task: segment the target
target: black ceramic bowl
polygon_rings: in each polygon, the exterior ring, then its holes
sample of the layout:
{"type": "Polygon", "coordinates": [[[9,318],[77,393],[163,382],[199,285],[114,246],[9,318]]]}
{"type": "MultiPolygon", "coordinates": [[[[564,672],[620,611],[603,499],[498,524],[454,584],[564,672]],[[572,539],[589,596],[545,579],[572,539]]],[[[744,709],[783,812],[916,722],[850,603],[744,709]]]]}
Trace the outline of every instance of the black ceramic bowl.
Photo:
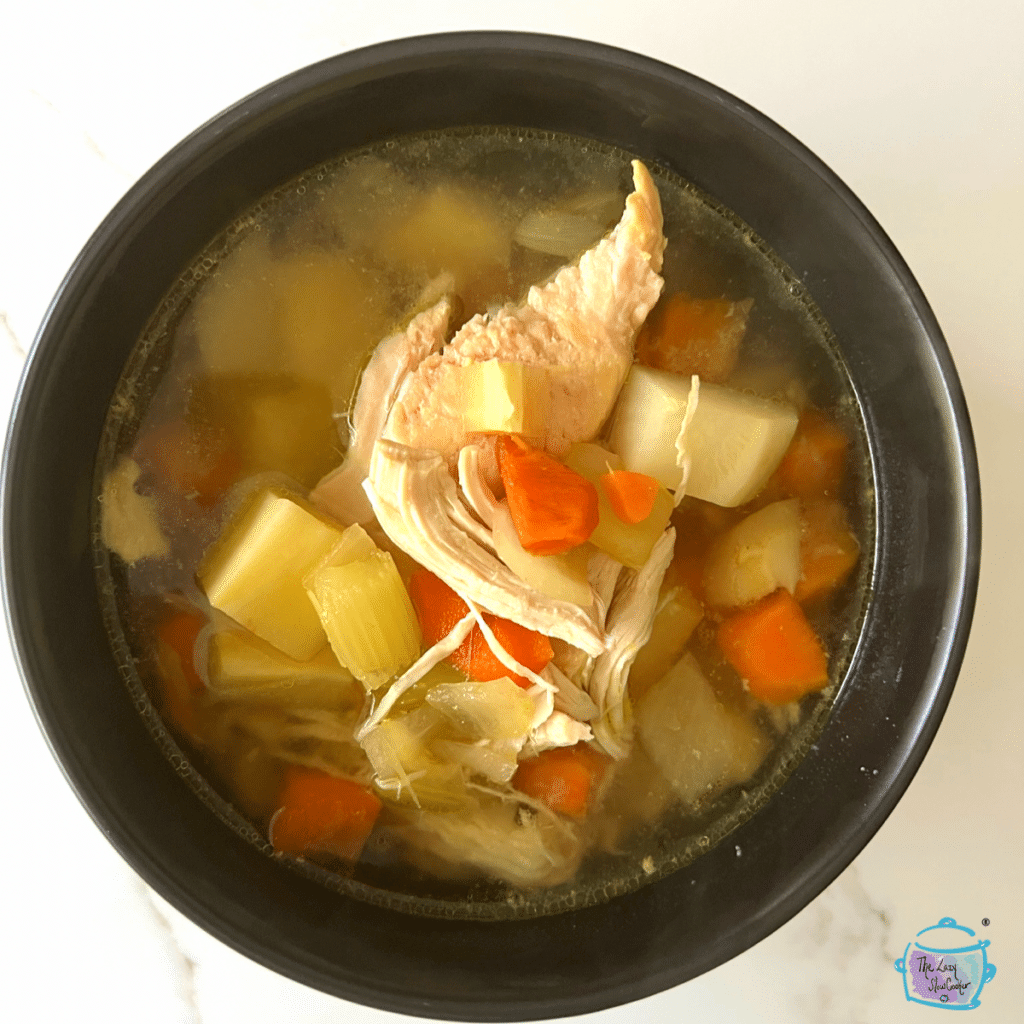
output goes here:
{"type": "Polygon", "coordinates": [[[703,973],[759,941],[809,902],[853,859],[891,811],[919,765],[939,725],[964,651],[975,596],[980,535],[978,478],[968,416],[952,362],[932,312],[892,243],[848,189],[805,148],[762,115],[698,78],[636,55],[588,43],[533,35],[457,34],[398,41],[342,55],[269,86],[222,114],[173,150],[132,189],[90,240],[59,290],[30,355],[8,439],[3,484],[3,568],[9,626],[36,714],[70,783],[111,842],[158,892],[220,939],[275,970],[338,996],[398,1012],[455,1019],[512,1020],[583,1013],[648,995],[703,973]],[[267,191],[303,170],[351,148],[400,133],[484,123],[557,130],[608,142],[681,174],[745,220],[802,279],[838,338],[866,427],[875,488],[876,536],[867,617],[832,714],[818,741],[777,795],[724,843],[654,884],[590,908],[517,922],[453,921],[404,915],[340,895],[278,865],[216,820],[157,747],[117,670],[99,609],[89,530],[94,461],[108,404],[131,347],[169,286],[207,241],[267,191]]]}

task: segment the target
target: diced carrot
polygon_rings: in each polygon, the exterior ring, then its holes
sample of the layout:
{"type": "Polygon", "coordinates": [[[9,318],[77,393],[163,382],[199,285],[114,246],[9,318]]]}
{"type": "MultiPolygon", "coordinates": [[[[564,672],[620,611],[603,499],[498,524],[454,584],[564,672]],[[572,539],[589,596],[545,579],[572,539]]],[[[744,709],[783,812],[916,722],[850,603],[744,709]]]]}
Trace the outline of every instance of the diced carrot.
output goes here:
{"type": "Polygon", "coordinates": [[[192,692],[200,692],[205,689],[205,684],[195,669],[195,645],[200,632],[207,623],[206,617],[197,610],[183,611],[176,612],[162,623],[158,629],[157,634],[176,654],[181,663],[183,671],[192,692]]]}
{"type": "Polygon", "coordinates": [[[694,299],[684,293],[676,293],[662,302],[645,323],[637,339],[636,348],[638,360],[644,365],[685,375],[697,374],[704,380],[714,383],[723,383],[734,370],[753,300],[735,302],[725,299],[694,299]]]}
{"type": "Polygon", "coordinates": [[[410,576],[408,590],[419,620],[424,641],[427,646],[432,646],[447,636],[458,622],[469,613],[468,604],[436,575],[425,569],[419,569],[410,576]]]}
{"type": "Polygon", "coordinates": [[[775,474],[784,491],[791,496],[807,500],[837,494],[842,484],[849,440],[843,430],[817,410],[809,407],[801,416],[792,441],[775,474]]]}
{"type": "Polygon", "coordinates": [[[659,488],[659,482],[649,475],[621,470],[616,470],[600,476],[599,481],[616,516],[623,522],[633,525],[643,522],[651,515],[659,488]]]}
{"type": "Polygon", "coordinates": [[[718,629],[718,644],[726,658],[746,682],[750,693],[767,704],[785,704],[825,686],[828,681],[826,657],[820,642],[799,604],[787,590],[779,589],[769,596],[724,620],[718,629]]]}
{"type": "Polygon", "coordinates": [[[859,543],[849,528],[844,506],[834,499],[822,499],[803,505],[804,529],[801,540],[801,575],[794,593],[795,598],[801,602],[823,598],[840,586],[850,574],[859,556],[859,543]]]}
{"type": "MultiPolygon", "coordinates": [[[[554,652],[549,637],[531,630],[513,621],[486,614],[484,619],[502,648],[524,667],[538,674],[552,660],[554,652]]],[[[477,625],[459,651],[468,644],[469,652],[466,666],[461,664],[453,657],[452,661],[472,679],[482,681],[500,678],[507,676],[520,687],[526,689],[534,685],[527,677],[511,672],[497,657],[488,644],[481,629],[477,625]]]]}
{"type": "Polygon", "coordinates": [[[515,788],[529,796],[542,801],[557,812],[579,817],[586,813],[593,791],[600,782],[610,763],[609,758],[596,752],[586,744],[582,743],[570,748],[557,748],[541,752],[537,757],[521,762],[512,781],[515,788]]]}
{"type": "Polygon", "coordinates": [[[198,504],[205,507],[213,504],[237,478],[242,468],[241,458],[226,442],[222,436],[208,430],[202,437],[196,437],[186,423],[179,420],[164,424],[151,432],[142,440],[141,449],[143,460],[156,473],[184,495],[194,496],[198,504]]]}
{"type": "Polygon", "coordinates": [[[539,555],[559,554],[587,541],[599,522],[599,507],[597,490],[593,484],[543,451],[531,448],[520,439],[505,435],[498,439],[497,446],[500,473],[505,486],[509,510],[521,544],[526,551],[539,555]]]}
{"type": "MultiPolygon", "coordinates": [[[[409,592],[419,619],[425,642],[432,645],[447,636],[458,621],[468,613],[468,605],[445,583],[427,570],[417,570],[410,579],[409,592]]],[[[554,652],[548,637],[509,620],[485,613],[483,617],[499,644],[520,664],[534,672],[539,672],[551,661],[554,652]]],[[[448,660],[470,678],[479,681],[508,677],[523,689],[533,685],[527,677],[511,672],[493,652],[478,624],[448,660]]]]}
{"type": "Polygon", "coordinates": [[[161,702],[161,713],[166,722],[196,742],[201,743],[199,715],[196,698],[206,687],[195,668],[194,654],[197,637],[207,620],[199,611],[176,610],[171,616],[163,620],[157,629],[157,656],[161,702]]]}
{"type": "Polygon", "coordinates": [[[374,793],[352,781],[334,777],[320,771],[290,766],[286,774],[280,800],[280,808],[272,821],[271,840],[276,851],[296,855],[318,852],[326,852],[353,862],[358,858],[381,810],[381,801],[374,793]]]}

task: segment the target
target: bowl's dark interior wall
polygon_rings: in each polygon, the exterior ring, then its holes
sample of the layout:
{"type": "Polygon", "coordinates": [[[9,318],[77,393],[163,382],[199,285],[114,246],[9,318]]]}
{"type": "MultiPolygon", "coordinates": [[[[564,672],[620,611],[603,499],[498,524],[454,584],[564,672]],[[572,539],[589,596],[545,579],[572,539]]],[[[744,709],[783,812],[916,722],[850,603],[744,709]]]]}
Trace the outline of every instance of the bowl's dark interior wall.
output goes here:
{"type": "Polygon", "coordinates": [[[37,713],[70,781],[111,840],[156,888],[220,937],[268,965],[339,995],[401,1012],[469,1019],[518,1019],[579,1013],[650,994],[707,970],[765,936],[821,890],[868,840],[907,785],[939,723],[966,640],[976,576],[978,504],[973,450],[958,384],[938,329],[899,255],[845,188],[786,134],[730,97],[675,70],[618,51],[541,37],[488,37],[438,37],[385,45],[320,64],[250,97],[184,142],[137,185],[89,243],[55,301],[32,355],[9,445],[4,494],[4,557],[11,628],[37,713]],[[813,295],[841,343],[869,429],[879,505],[874,601],[850,677],[819,743],[771,803],[720,845],[680,873],[601,907],[514,924],[412,919],[344,898],[279,867],[214,821],[158,750],[118,676],[98,608],[88,530],[94,461],[106,409],[129,351],[171,282],[204,244],[261,195],[310,165],[391,134],[469,124],[504,124],[565,131],[610,142],[674,169],[740,215],[792,266],[813,295]]]}

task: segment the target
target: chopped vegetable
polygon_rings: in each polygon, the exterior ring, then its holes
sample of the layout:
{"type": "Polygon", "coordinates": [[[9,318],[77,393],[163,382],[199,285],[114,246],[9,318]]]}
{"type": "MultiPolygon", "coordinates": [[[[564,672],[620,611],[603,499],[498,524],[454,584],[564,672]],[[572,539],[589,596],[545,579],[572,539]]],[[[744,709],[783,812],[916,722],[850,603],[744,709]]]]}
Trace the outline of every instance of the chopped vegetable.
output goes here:
{"type": "Polygon", "coordinates": [[[305,245],[281,260],[272,249],[268,232],[256,231],[243,240],[222,262],[201,293],[195,307],[194,325],[200,354],[211,374],[282,374],[294,380],[322,383],[337,408],[347,408],[367,353],[386,331],[390,312],[378,284],[379,278],[350,254],[305,245]]]}
{"type": "Polygon", "coordinates": [[[328,640],[318,616],[303,587],[303,579],[338,545],[343,532],[299,499],[275,488],[257,492],[222,532],[220,537],[204,556],[197,577],[211,604],[293,659],[304,662],[322,650],[328,640]]]}
{"type": "Polygon", "coordinates": [[[800,554],[802,526],[798,502],[794,498],[771,504],[749,515],[720,538],[709,553],[704,570],[704,591],[709,602],[720,607],[736,607],[752,603],[782,587],[793,594],[800,576],[801,558],[800,554]]]}
{"type": "Polygon", "coordinates": [[[593,601],[593,594],[588,578],[588,550],[581,546],[560,554],[546,555],[531,554],[523,548],[506,503],[502,502],[495,508],[491,525],[495,553],[512,571],[531,587],[550,597],[575,604],[585,608],[590,607],[593,601]]]}
{"type": "Polygon", "coordinates": [[[339,662],[351,670],[369,691],[377,689],[413,663],[420,652],[420,630],[415,611],[390,553],[375,549],[369,556],[340,565],[329,565],[317,569],[307,578],[307,592],[339,662]]]}
{"type": "Polygon", "coordinates": [[[705,382],[724,383],[735,367],[753,299],[736,302],[725,299],[694,299],[683,293],[676,293],[658,305],[643,326],[637,339],[636,348],[638,361],[644,365],[686,376],[696,374],[705,382]]]}
{"type": "Polygon", "coordinates": [[[648,641],[640,650],[630,670],[629,679],[629,693],[634,701],[639,700],[650,687],[666,674],[681,656],[693,632],[704,617],[704,609],[685,584],[670,588],[661,598],[653,621],[651,635],[648,641]]]}
{"type": "Polygon", "coordinates": [[[530,727],[534,710],[533,703],[520,687],[516,685],[506,676],[483,682],[475,681],[435,685],[426,695],[427,703],[455,723],[465,736],[472,739],[505,740],[524,739],[530,727]]]}
{"type": "Polygon", "coordinates": [[[355,687],[351,672],[341,666],[330,648],[326,647],[311,659],[303,662],[296,661],[252,634],[234,630],[215,632],[210,641],[209,662],[211,696],[246,700],[265,699],[291,705],[330,707],[349,700],[355,692],[361,695],[362,689],[355,687]]]}
{"type": "Polygon", "coordinates": [[[202,742],[198,709],[195,697],[205,690],[205,685],[195,668],[195,646],[199,633],[206,623],[205,617],[195,610],[185,611],[176,611],[161,623],[157,631],[157,657],[160,668],[161,712],[167,721],[195,742],[202,742]]]}
{"type": "Polygon", "coordinates": [[[511,249],[511,226],[496,215],[493,205],[475,191],[445,183],[416,198],[410,210],[380,242],[380,250],[393,260],[429,278],[446,271],[454,276],[454,292],[460,295],[470,310],[484,308],[489,298],[506,286],[511,249]]]}
{"type": "Polygon", "coordinates": [[[517,226],[513,236],[514,241],[526,248],[545,254],[570,258],[576,256],[599,240],[605,230],[606,224],[590,216],[558,210],[533,211],[524,216],[517,226]]]}
{"type": "Polygon", "coordinates": [[[655,683],[638,705],[636,719],[640,741],[684,804],[691,808],[705,802],[731,785],[746,781],[761,763],[769,747],[767,739],[747,717],[721,704],[692,655],[686,655],[659,682],[655,683]]]}
{"type": "Polygon", "coordinates": [[[683,430],[692,381],[669,372],[633,365],[621,391],[609,437],[609,446],[622,457],[626,469],[651,475],[673,491],[683,482],[683,465],[690,465],[684,491],[689,495],[727,507],[739,506],[757,494],[779,464],[793,436],[798,417],[794,407],[711,384],[702,384],[692,421],[683,430]]]}
{"type": "Polygon", "coordinates": [[[587,541],[598,524],[599,516],[597,490],[593,484],[543,451],[531,448],[518,438],[503,435],[497,443],[499,466],[507,497],[510,512],[523,548],[532,554],[543,555],[559,554],[587,541]]]}
{"type": "Polygon", "coordinates": [[[751,694],[768,704],[785,704],[823,687],[829,682],[826,657],[820,642],[795,598],[786,589],[780,589],[758,603],[727,618],[719,627],[718,643],[723,653],[746,683],[751,694]]]}
{"type": "Polygon", "coordinates": [[[381,802],[376,795],[352,781],[331,776],[323,772],[289,766],[280,799],[280,808],[272,821],[271,842],[277,852],[300,856],[309,853],[325,852],[346,860],[354,861],[358,858],[380,812],[381,802]]]}
{"type": "Polygon", "coordinates": [[[836,500],[826,498],[806,504],[803,509],[804,529],[801,542],[801,574],[793,595],[801,602],[823,598],[840,586],[850,574],[859,556],[859,543],[849,528],[844,507],[836,500]]]}
{"type": "Polygon", "coordinates": [[[147,558],[163,558],[170,552],[169,540],[161,531],[158,520],[156,503],[154,497],[141,495],[134,489],[141,472],[139,465],[125,456],[120,456],[114,468],[106,474],[99,497],[101,514],[101,535],[103,544],[129,564],[147,558]]]}
{"type": "Polygon", "coordinates": [[[469,612],[468,606],[456,592],[434,574],[424,568],[413,573],[409,581],[409,594],[417,614],[425,644],[430,647],[444,639],[469,612]]]}
{"type": "Polygon", "coordinates": [[[612,508],[618,518],[627,524],[636,525],[650,517],[654,508],[660,487],[658,481],[648,475],[622,470],[615,470],[602,475],[598,481],[608,498],[612,508]]]}
{"type": "Polygon", "coordinates": [[[414,805],[435,810],[460,810],[470,800],[465,785],[465,775],[461,765],[441,762],[431,747],[436,734],[443,734],[445,719],[434,707],[423,706],[401,717],[386,719],[366,735],[361,743],[375,772],[374,785],[389,802],[414,805]]]}
{"type": "Polygon", "coordinates": [[[279,373],[253,373],[246,374],[216,374],[205,377],[195,387],[189,405],[189,420],[194,431],[220,436],[222,445],[228,445],[235,461],[235,473],[240,476],[266,472],[283,473],[305,486],[311,486],[339,460],[339,442],[330,393],[326,386],[279,373]]]}
{"type": "Polygon", "coordinates": [[[238,477],[242,468],[240,456],[231,446],[224,431],[204,430],[196,433],[181,419],[164,424],[147,434],[141,444],[140,458],[165,482],[184,495],[191,496],[203,507],[212,505],[238,477]]]}
{"type": "Polygon", "coordinates": [[[672,497],[664,487],[658,487],[651,513],[643,521],[633,524],[626,523],[615,513],[607,492],[599,483],[602,476],[622,469],[622,461],[619,456],[594,443],[582,442],[573,445],[565,456],[565,462],[573,470],[597,485],[599,516],[598,524],[588,542],[628,567],[638,569],[646,563],[655,544],[668,525],[673,506],[672,497]]]}
{"type": "Polygon", "coordinates": [[[544,751],[534,758],[521,762],[513,780],[514,787],[529,796],[542,801],[557,812],[573,816],[583,816],[587,812],[593,793],[611,763],[611,759],[599,753],[584,743],[571,747],[562,747],[544,751]]]}
{"type": "Polygon", "coordinates": [[[810,500],[838,493],[842,485],[849,439],[842,429],[813,408],[808,408],[801,416],[794,436],[775,474],[786,493],[804,500],[810,500]]]}
{"type": "MultiPolygon", "coordinates": [[[[427,570],[419,570],[410,579],[409,592],[418,615],[425,642],[432,645],[445,637],[468,612],[468,605],[446,584],[427,570]]],[[[504,650],[524,667],[539,674],[554,655],[549,637],[510,621],[486,613],[483,618],[504,650]]],[[[533,684],[529,679],[511,672],[492,652],[478,624],[449,660],[472,679],[482,681],[507,677],[525,690],[533,684]]]]}
{"type": "Polygon", "coordinates": [[[492,360],[473,362],[455,369],[456,378],[453,385],[463,400],[463,429],[468,433],[511,433],[541,438],[548,413],[550,387],[548,367],[492,360]]]}

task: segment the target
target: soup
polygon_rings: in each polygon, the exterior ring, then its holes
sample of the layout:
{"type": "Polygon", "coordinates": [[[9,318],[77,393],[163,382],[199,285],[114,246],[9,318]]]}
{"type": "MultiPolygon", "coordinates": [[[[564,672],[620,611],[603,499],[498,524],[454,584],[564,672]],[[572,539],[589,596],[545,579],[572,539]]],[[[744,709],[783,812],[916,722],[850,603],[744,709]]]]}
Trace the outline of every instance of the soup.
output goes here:
{"type": "Polygon", "coordinates": [[[685,863],[741,822],[774,791],[820,728],[858,628],[870,538],[862,435],[831,338],[800,285],[746,227],[683,181],[618,152],[566,137],[511,131],[476,131],[403,139],[317,168],[276,191],[211,244],[174,287],[135,350],[112,406],[97,472],[99,577],[109,625],[163,720],[153,726],[195,788],[224,819],[272,854],[338,888],[416,912],[497,916],[552,912],[610,896],[685,863]]]}

